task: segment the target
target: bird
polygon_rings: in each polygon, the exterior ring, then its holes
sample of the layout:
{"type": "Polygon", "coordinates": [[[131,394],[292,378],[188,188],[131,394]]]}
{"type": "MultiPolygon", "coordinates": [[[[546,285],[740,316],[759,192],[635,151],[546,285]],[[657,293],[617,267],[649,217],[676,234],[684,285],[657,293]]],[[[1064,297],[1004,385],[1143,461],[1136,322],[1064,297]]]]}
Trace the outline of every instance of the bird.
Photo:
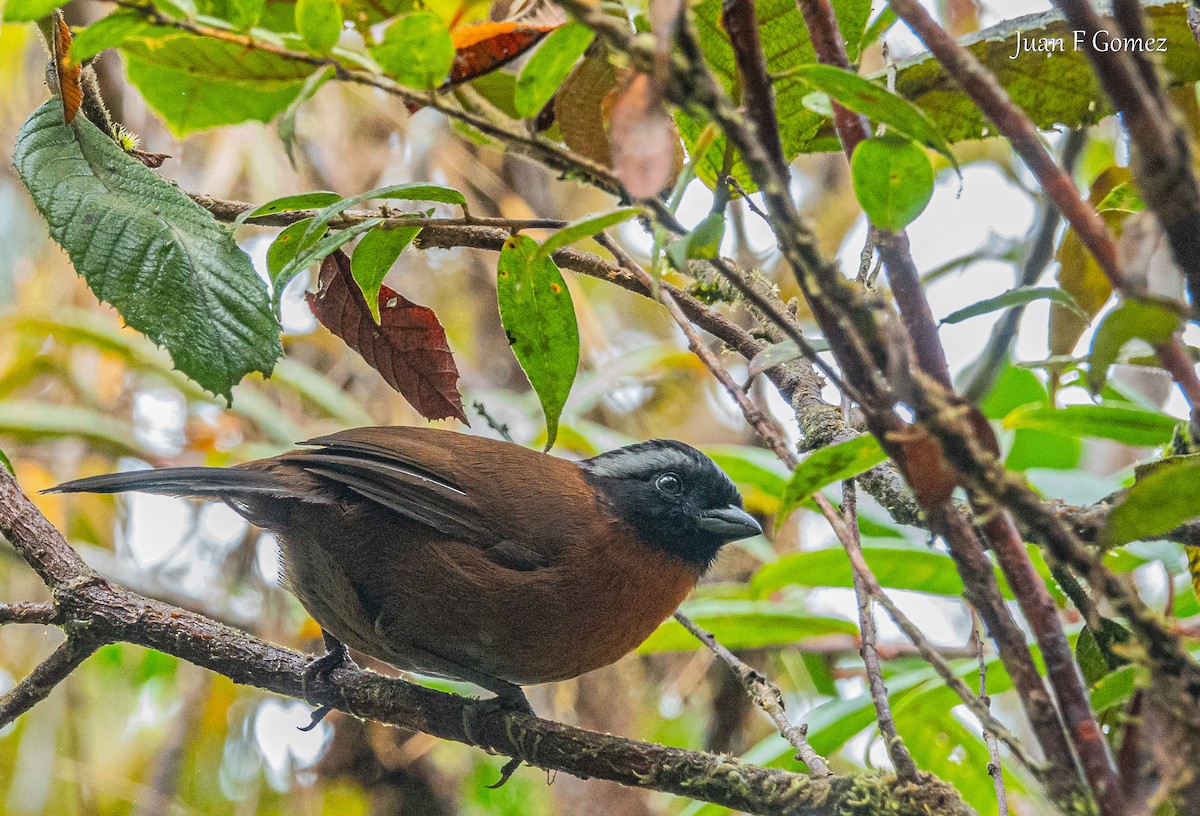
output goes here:
{"type": "Polygon", "coordinates": [[[275,534],[280,542],[283,582],[322,629],[328,653],[313,664],[324,673],[350,660],[346,647],[410,673],[468,681],[495,694],[501,703],[532,713],[521,687],[570,679],[617,661],[641,644],[685,599],[727,543],[762,533],[731,479],[707,456],[683,442],[651,439],[576,462],[507,442],[435,428],[379,426],[352,429],[312,439],[281,455],[228,467],[184,467],[120,472],[69,481],[50,490],[59,493],[111,493],[134,491],[223,501],[250,522],[275,534]]]}

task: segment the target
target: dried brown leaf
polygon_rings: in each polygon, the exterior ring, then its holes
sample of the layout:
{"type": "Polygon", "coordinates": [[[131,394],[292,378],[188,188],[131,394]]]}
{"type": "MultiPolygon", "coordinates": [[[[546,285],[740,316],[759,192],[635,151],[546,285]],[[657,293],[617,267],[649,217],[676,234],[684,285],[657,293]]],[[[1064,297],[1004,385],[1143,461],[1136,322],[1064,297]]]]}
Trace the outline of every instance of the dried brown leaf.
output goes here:
{"type": "Polygon", "coordinates": [[[376,324],[360,289],[353,279],[349,257],[339,249],[322,262],[316,293],[307,293],[308,305],[319,321],[359,354],[426,419],[456,418],[469,425],[457,386],[459,375],[442,326],[432,310],[411,302],[386,286],[381,286],[379,297],[380,324],[376,324]]]}

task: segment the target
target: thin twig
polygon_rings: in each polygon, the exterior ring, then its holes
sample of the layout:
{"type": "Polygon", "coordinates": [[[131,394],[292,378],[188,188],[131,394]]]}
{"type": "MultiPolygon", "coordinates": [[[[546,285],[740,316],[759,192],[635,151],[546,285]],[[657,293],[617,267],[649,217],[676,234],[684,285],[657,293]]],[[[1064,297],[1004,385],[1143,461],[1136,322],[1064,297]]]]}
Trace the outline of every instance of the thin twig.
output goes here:
{"type": "Polygon", "coordinates": [[[0,728],[4,727],[49,695],[52,690],[103,644],[83,641],[69,637],[55,651],[15,686],[0,697],[0,728]]]}
{"type": "Polygon", "coordinates": [[[47,603],[25,602],[16,602],[12,603],[0,603],[0,625],[9,624],[40,624],[45,625],[56,624],[60,622],[60,617],[53,604],[47,603]]]}
{"type": "MultiPolygon", "coordinates": [[[[988,774],[993,778],[1000,816],[1008,816],[1009,810],[998,743],[995,734],[984,725],[982,732],[989,754],[988,774]]],[[[985,658],[982,631],[982,624],[974,610],[972,610],[972,631],[979,667],[979,700],[984,709],[990,709],[991,699],[987,692],[987,664],[985,658]]]]}
{"type": "MultiPolygon", "coordinates": [[[[859,615],[861,639],[860,653],[867,672],[868,685],[876,712],[876,719],[887,750],[899,778],[915,782],[920,772],[897,730],[891,708],[879,658],[875,620],[871,607],[872,597],[861,571],[854,569],[852,574],[859,615]]],[[[843,508],[842,543],[848,554],[852,551],[861,555],[861,544],[858,533],[855,487],[851,479],[843,482],[843,508]]]]}
{"type": "Polygon", "coordinates": [[[830,777],[834,775],[827,763],[812,747],[807,740],[807,724],[795,726],[787,719],[781,690],[763,674],[739,658],[715,639],[714,635],[698,625],[682,612],[676,611],[673,617],[732,670],[750,698],[768,717],[779,731],[782,737],[796,749],[796,758],[804,762],[816,776],[830,777]]]}
{"type": "Polygon", "coordinates": [[[506,423],[501,423],[492,416],[482,401],[476,400],[471,404],[474,409],[491,429],[497,433],[504,440],[510,442],[515,442],[506,423]]]}

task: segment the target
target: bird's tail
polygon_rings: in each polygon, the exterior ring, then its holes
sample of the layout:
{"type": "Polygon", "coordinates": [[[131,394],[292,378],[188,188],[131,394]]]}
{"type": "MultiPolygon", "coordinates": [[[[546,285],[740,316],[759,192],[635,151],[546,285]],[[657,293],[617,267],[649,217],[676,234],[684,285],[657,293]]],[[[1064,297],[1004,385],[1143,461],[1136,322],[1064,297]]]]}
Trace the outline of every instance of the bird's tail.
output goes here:
{"type": "Polygon", "coordinates": [[[256,495],[284,498],[295,497],[295,488],[290,488],[277,476],[269,472],[237,468],[183,467],[130,471],[96,476],[70,481],[44,491],[48,493],[114,493],[132,491],[183,497],[222,499],[229,497],[256,495]]]}

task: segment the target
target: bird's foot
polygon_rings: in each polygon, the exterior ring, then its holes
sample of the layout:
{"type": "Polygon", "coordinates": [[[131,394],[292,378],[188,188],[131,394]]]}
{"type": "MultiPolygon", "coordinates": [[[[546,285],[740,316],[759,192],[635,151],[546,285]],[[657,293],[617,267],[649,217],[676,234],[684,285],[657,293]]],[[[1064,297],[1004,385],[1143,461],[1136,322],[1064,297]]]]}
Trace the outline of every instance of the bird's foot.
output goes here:
{"type": "MultiPolygon", "coordinates": [[[[333,671],[342,668],[357,668],[346,646],[327,632],[322,632],[327,652],[310,663],[306,668],[302,677],[302,691],[305,699],[312,703],[308,690],[317,682],[326,682],[333,671]]],[[[322,719],[334,709],[329,704],[319,704],[312,714],[310,723],[298,729],[305,732],[314,729],[322,719]]]]}
{"type": "MultiPolygon", "coordinates": [[[[477,701],[472,704],[476,715],[497,712],[516,713],[531,716],[537,716],[521,688],[515,685],[508,688],[496,689],[496,697],[477,701]]],[[[497,789],[503,786],[521,766],[523,761],[519,758],[513,757],[501,769],[500,779],[494,784],[485,786],[489,789],[497,789]]]]}

